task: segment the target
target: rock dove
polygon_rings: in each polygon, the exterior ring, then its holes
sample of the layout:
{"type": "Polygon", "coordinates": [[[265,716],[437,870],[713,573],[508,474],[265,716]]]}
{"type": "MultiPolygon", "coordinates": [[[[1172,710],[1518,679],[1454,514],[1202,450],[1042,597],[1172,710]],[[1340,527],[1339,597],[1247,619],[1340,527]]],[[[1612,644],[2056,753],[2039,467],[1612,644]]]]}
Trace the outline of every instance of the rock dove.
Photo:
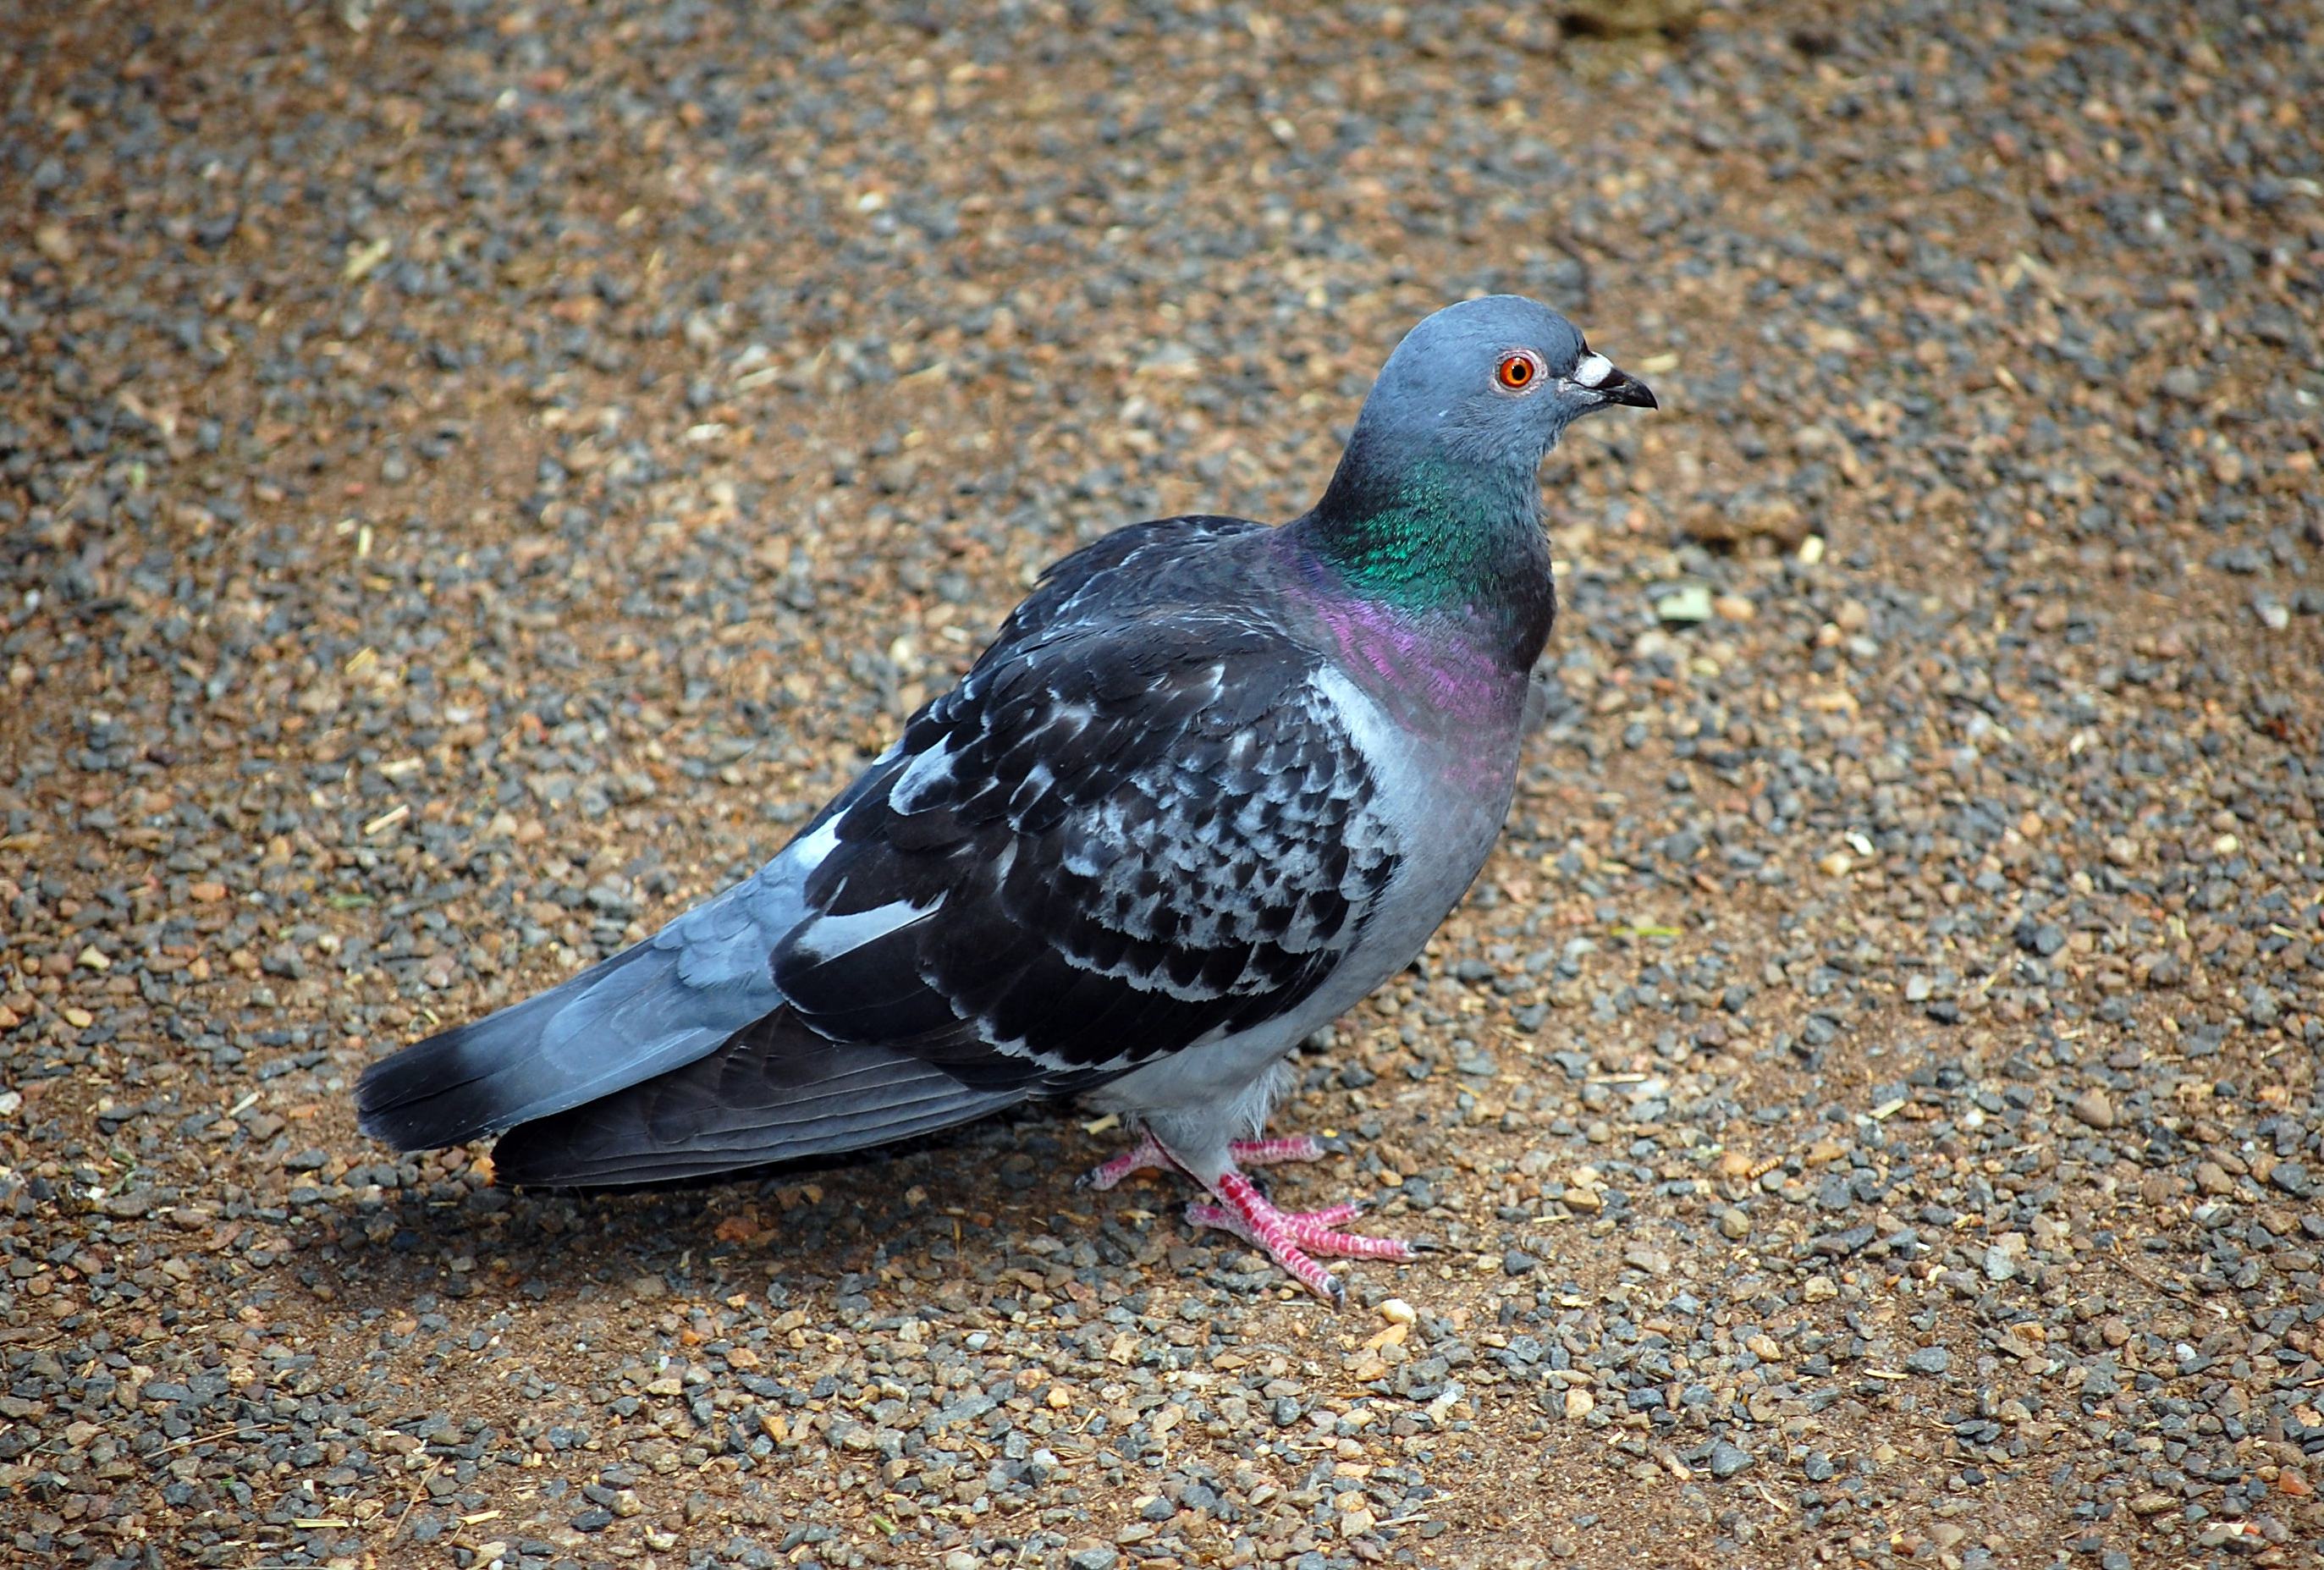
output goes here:
{"type": "Polygon", "coordinates": [[[910,717],[900,736],[763,868],[629,949],[520,1004],[433,1037],[370,1067],[357,1091],[364,1131],[403,1150],[497,1136],[496,1172],[514,1185],[610,1186],[680,1179],[860,1149],[960,1124],[1035,1097],[1073,1095],[1125,1120],[1138,1143],[1085,1180],[1107,1187],[1143,1168],[1179,1170],[1208,1192],[1189,1219],[1240,1235],[1332,1301],[1342,1288],[1313,1255],[1406,1258],[1407,1244],[1341,1232],[1355,1205],[1296,1214],[1276,1208],[1243,1168],[1322,1154],[1313,1140],[1259,1138],[1296,1046],[1406,966],[1474,880],[1511,804],[1532,670],[1555,614],[1536,469],[1570,421],[1612,404],[1655,408],[1655,397],[1542,304],[1507,295],[1456,303],[1419,323],[1388,359],[1321,501],[1281,527],[1217,515],[1129,525],[1054,565],[959,684],[910,717]]]}

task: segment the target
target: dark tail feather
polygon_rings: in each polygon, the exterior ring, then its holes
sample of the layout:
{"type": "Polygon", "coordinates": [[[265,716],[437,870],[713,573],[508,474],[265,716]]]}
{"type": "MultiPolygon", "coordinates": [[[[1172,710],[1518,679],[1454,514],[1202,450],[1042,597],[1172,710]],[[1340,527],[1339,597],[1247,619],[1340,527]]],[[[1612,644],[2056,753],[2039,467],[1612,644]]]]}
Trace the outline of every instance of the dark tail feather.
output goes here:
{"type": "Polygon", "coordinates": [[[1024,1089],[974,1089],[921,1060],[880,1048],[832,1043],[805,1029],[786,1010],[743,1030],[711,1055],[595,1102],[521,1125],[503,1136],[493,1152],[496,1176],[506,1183],[532,1186],[626,1186],[701,1177],[795,1159],[835,1155],[938,1131],[982,1117],[1026,1100],[1024,1089]]]}
{"type": "Polygon", "coordinates": [[[781,1006],[781,995],[771,984],[691,986],[679,977],[680,951],[647,943],[632,947],[521,1003],[416,1044],[367,1069],[356,1091],[360,1122],[364,1133],[402,1150],[456,1145],[604,1097],[710,1053],[752,1021],[781,1006]]]}

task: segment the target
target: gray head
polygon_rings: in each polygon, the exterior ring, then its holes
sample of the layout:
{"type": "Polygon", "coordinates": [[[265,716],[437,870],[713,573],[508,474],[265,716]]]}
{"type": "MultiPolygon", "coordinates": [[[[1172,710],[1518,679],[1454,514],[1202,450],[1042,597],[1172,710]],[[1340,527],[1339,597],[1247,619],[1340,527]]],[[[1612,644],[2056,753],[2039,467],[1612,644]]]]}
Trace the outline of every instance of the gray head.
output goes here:
{"type": "Polygon", "coordinates": [[[1541,649],[1554,611],[1550,560],[1540,522],[1539,462],[1567,425],[1579,417],[1613,404],[1655,408],[1652,392],[1590,349],[1572,323],[1530,299],[1499,296],[1466,301],[1438,311],[1415,328],[1391,356],[1369,396],[1324,496],[1296,525],[1318,558],[1336,570],[1342,589],[1422,614],[1446,614],[1492,644],[1511,672],[1526,670],[1541,649]]]}
{"type": "Polygon", "coordinates": [[[1649,389],[1589,348],[1579,330],[1564,318],[1528,297],[1502,295],[1467,300],[1439,310],[1415,327],[1391,356],[1368,397],[1358,422],[1358,441],[1376,440],[1389,448],[1432,447],[1466,463],[1534,468],[1572,420],[1613,404],[1655,409],[1656,402],[1649,389]]]}

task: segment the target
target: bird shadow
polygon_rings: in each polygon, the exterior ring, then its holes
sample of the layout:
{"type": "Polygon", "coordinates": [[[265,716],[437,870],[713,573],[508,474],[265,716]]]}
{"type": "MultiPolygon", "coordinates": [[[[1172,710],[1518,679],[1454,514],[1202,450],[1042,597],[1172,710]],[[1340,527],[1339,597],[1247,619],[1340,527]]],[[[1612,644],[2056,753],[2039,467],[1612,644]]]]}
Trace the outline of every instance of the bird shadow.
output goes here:
{"type": "Polygon", "coordinates": [[[957,1130],[848,1155],[769,1165],[712,1178],[593,1191],[493,1187],[452,1193],[448,1185],[385,1199],[335,1197],[303,1211],[311,1242],[294,1263],[302,1285],[348,1313],[420,1311],[470,1298],[556,1307],[729,1298],[737,1292],[833,1303],[878,1286],[909,1298],[991,1300],[994,1273],[1024,1240],[1065,1225],[1100,1237],[1108,1264],[1154,1252],[1155,1226],[1177,1243],[1175,1189],[1165,1198],[1135,1185],[1106,1195],[1076,1190],[1074,1179],[1102,1155],[1095,1139],[1050,1108],[1017,1109],[957,1130]]]}

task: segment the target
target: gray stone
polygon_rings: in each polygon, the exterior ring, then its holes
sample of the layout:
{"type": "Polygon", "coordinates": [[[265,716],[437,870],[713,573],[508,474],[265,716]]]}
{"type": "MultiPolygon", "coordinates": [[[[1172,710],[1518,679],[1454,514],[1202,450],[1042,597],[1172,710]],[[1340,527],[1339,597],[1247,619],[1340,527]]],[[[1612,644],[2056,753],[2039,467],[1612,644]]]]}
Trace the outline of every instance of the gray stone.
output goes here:
{"type": "Polygon", "coordinates": [[[2019,923],[2015,934],[2015,939],[2021,948],[2044,958],[2052,957],[2065,947],[2066,936],[2062,928],[2053,923],[2029,920],[2019,923]]]}
{"type": "Polygon", "coordinates": [[[2176,399],[2189,402],[2200,402],[2204,392],[2204,381],[2200,372],[2194,367],[2182,364],[2174,365],[2165,372],[2161,379],[2162,390],[2176,399]]]}
{"type": "Polygon", "coordinates": [[[2264,986],[2254,985],[2245,999],[2245,1017],[2255,1028],[2266,1029],[2279,1023],[2282,1016],[2282,1006],[2273,992],[2264,986]]]}

